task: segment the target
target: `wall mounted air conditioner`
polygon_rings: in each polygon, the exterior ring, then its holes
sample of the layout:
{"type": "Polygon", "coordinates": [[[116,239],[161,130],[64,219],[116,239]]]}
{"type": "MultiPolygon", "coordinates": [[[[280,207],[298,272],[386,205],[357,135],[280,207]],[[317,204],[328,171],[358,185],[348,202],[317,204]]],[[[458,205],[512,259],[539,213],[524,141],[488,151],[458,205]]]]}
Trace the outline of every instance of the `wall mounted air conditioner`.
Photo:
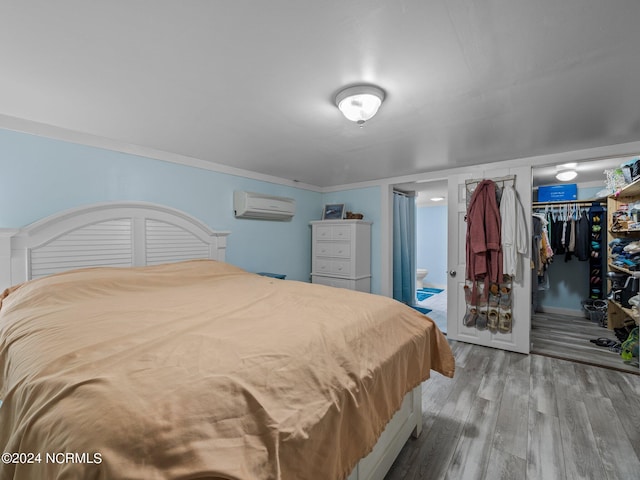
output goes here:
{"type": "Polygon", "coordinates": [[[291,198],[268,195],[253,192],[239,191],[234,191],[234,212],[236,218],[247,218],[273,220],[289,220],[294,216],[295,210],[295,200],[291,198]]]}

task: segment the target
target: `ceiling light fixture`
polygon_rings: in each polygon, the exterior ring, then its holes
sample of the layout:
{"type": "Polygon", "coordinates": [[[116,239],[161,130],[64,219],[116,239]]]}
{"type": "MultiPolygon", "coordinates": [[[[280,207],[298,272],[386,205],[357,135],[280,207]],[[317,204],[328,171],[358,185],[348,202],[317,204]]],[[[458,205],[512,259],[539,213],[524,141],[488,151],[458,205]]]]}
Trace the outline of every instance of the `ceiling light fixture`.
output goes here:
{"type": "Polygon", "coordinates": [[[380,88],[372,85],[357,85],[345,89],[341,91],[336,95],[335,102],[338,108],[348,120],[355,122],[361,126],[376,114],[385,97],[384,91],[380,88]]]}
{"type": "Polygon", "coordinates": [[[572,180],[577,177],[577,172],[574,170],[565,170],[558,172],[555,176],[557,180],[562,181],[568,181],[572,180]]]}
{"type": "Polygon", "coordinates": [[[558,165],[557,169],[561,170],[570,169],[574,169],[578,166],[577,162],[572,162],[570,163],[569,163],[558,165]]]}
{"type": "Polygon", "coordinates": [[[444,200],[444,197],[442,196],[438,196],[434,197],[431,197],[430,200],[436,202],[438,202],[444,200]]]}

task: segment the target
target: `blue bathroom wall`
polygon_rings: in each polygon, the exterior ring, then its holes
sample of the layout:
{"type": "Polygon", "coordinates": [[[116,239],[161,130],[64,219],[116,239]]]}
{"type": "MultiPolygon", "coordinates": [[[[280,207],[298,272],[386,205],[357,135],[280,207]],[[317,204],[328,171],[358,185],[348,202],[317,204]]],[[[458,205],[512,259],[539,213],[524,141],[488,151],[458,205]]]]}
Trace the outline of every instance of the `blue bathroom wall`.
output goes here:
{"type": "MultiPolygon", "coordinates": [[[[381,244],[381,232],[380,228],[381,212],[381,189],[378,185],[373,187],[369,187],[326,193],[322,195],[322,204],[339,203],[345,204],[346,211],[351,211],[355,213],[362,213],[364,216],[363,220],[372,222],[372,230],[371,249],[372,253],[371,266],[372,277],[371,282],[371,293],[381,294],[381,264],[380,260],[381,244]]],[[[321,219],[322,211],[322,207],[320,207],[317,212],[315,219],[321,219]]]]}
{"type": "Polygon", "coordinates": [[[417,253],[416,252],[417,268],[427,268],[428,274],[424,281],[425,285],[434,285],[442,288],[446,287],[447,279],[446,273],[447,269],[447,206],[417,206],[416,211],[417,253]]]}
{"type": "MultiPolygon", "coordinates": [[[[538,291],[538,305],[544,310],[550,311],[554,309],[574,311],[578,314],[583,314],[582,301],[589,297],[589,276],[590,266],[589,261],[578,261],[574,256],[571,260],[565,261],[565,255],[555,255],[553,262],[548,269],[549,284],[547,289],[538,291]]],[[[577,194],[578,200],[586,200],[595,198],[597,192],[604,188],[604,179],[603,185],[598,187],[591,187],[581,188],[578,184],[578,190],[577,194]]]]}
{"type": "Polygon", "coordinates": [[[124,153],[0,129],[0,227],[18,228],[60,211],[93,203],[111,201],[146,201],[166,205],[189,213],[214,229],[231,231],[228,241],[227,261],[250,271],[266,271],[286,274],[288,279],[309,281],[310,269],[310,246],[309,221],[317,219],[323,202],[320,193],[124,153]],[[295,198],[296,214],[290,222],[236,219],[233,214],[233,190],[246,190],[295,198]]]}

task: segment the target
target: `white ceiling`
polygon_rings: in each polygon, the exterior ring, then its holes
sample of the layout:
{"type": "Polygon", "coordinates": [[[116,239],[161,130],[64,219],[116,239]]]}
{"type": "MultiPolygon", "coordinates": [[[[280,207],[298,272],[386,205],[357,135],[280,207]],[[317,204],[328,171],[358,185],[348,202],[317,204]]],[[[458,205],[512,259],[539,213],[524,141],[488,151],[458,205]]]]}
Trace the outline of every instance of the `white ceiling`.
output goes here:
{"type": "Polygon", "coordinates": [[[331,186],[501,160],[568,151],[640,140],[640,2],[633,0],[463,0],[187,1],[152,0],[93,2],[81,0],[4,0],[0,5],[0,115],[7,116],[320,186],[331,186]],[[377,116],[361,128],[343,118],[332,103],[338,89],[363,81],[381,86],[388,95],[377,116]]]}

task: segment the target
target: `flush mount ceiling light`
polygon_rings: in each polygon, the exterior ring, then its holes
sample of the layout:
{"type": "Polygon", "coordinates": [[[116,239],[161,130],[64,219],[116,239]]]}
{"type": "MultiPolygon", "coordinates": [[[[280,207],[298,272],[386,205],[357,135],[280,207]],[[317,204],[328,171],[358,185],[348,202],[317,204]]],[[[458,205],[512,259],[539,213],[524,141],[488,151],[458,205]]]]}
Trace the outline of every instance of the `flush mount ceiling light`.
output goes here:
{"type": "Polygon", "coordinates": [[[434,197],[431,197],[430,200],[436,202],[438,202],[444,200],[444,197],[442,196],[438,196],[434,197]]]}
{"type": "Polygon", "coordinates": [[[572,180],[577,176],[577,172],[574,170],[565,170],[558,172],[555,176],[557,180],[562,181],[568,181],[572,180]]]}
{"type": "Polygon", "coordinates": [[[556,168],[559,170],[564,170],[569,169],[573,170],[579,165],[575,162],[571,162],[571,163],[562,164],[557,166],[556,168]]]}
{"type": "Polygon", "coordinates": [[[371,85],[358,85],[344,89],[337,94],[335,101],[336,105],[346,118],[356,123],[361,126],[376,114],[385,97],[384,91],[378,87],[371,85]]]}

